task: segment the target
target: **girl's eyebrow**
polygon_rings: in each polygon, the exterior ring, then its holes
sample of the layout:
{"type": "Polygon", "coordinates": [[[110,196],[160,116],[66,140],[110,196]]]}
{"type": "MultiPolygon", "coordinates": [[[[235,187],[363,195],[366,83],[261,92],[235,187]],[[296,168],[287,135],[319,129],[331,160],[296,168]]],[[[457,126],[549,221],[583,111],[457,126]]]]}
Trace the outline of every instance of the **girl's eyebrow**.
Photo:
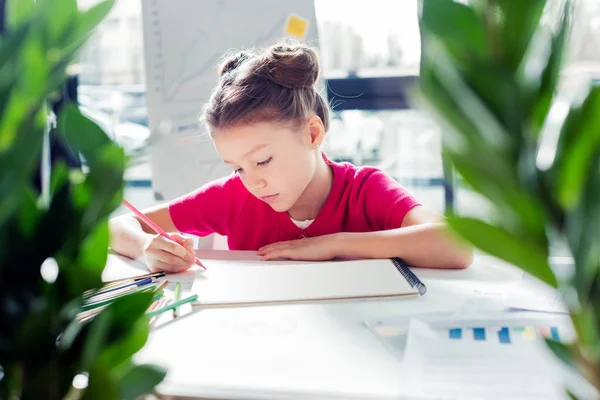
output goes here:
{"type": "MultiPolygon", "coordinates": [[[[268,144],[263,144],[255,146],[253,149],[244,154],[245,155],[241,158],[245,158],[256,152],[261,149],[268,146],[268,144]]],[[[236,164],[232,162],[224,160],[225,163],[230,164],[236,164]]]]}

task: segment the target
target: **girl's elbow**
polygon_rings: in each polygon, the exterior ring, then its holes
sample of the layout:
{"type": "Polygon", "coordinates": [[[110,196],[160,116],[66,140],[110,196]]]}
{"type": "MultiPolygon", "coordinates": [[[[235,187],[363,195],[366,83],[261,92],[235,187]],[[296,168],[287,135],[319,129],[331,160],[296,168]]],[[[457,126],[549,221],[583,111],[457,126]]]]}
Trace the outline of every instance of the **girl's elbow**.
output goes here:
{"type": "Polygon", "coordinates": [[[469,247],[470,248],[461,250],[455,259],[453,265],[453,269],[465,269],[472,265],[474,258],[474,253],[473,248],[469,247]]]}

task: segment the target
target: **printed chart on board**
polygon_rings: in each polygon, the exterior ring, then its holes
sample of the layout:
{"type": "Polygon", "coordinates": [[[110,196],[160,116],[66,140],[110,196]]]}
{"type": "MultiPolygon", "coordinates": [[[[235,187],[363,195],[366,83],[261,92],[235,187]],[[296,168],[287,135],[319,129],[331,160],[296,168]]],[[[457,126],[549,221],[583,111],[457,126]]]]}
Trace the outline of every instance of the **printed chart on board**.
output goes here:
{"type": "Polygon", "coordinates": [[[199,114],[217,81],[217,66],[223,54],[229,51],[252,47],[269,46],[280,38],[289,37],[302,40],[318,48],[314,0],[298,0],[291,2],[276,0],[143,0],[143,10],[148,112],[150,128],[152,133],[152,179],[155,198],[168,200],[194,189],[209,181],[230,174],[231,170],[221,162],[208,136],[199,123],[199,114]]]}

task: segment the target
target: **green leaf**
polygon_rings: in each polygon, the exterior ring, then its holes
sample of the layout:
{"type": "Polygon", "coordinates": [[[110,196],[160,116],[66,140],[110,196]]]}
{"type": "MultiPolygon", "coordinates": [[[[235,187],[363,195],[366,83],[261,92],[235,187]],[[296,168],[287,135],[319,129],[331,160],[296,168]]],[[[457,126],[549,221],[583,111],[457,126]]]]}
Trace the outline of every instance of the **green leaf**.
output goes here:
{"type": "Polygon", "coordinates": [[[89,370],[95,364],[98,357],[101,353],[108,339],[109,330],[111,326],[112,314],[109,306],[108,308],[99,313],[91,322],[90,333],[86,340],[81,358],[81,365],[84,370],[89,370]]]}
{"type": "MultiPolygon", "coordinates": [[[[4,73],[7,70],[3,69],[8,65],[12,65],[16,61],[18,61],[18,57],[22,45],[30,32],[33,21],[23,21],[23,25],[13,31],[4,33],[4,37],[0,37],[0,71],[4,73]]],[[[0,82],[6,82],[2,79],[6,76],[3,73],[0,77],[0,82]]]]}
{"type": "Polygon", "coordinates": [[[7,105],[19,78],[20,69],[18,66],[20,59],[19,55],[24,41],[31,26],[28,22],[16,31],[5,34],[8,37],[0,38],[0,118],[4,116],[4,111],[7,105]]]}
{"type": "Polygon", "coordinates": [[[80,12],[77,19],[77,25],[72,35],[71,40],[65,50],[68,53],[72,53],[76,51],[76,49],[80,48],[100,22],[106,17],[112,8],[115,2],[114,0],[105,0],[95,5],[85,12],[80,12]]]}
{"type": "Polygon", "coordinates": [[[534,246],[527,242],[527,238],[519,238],[502,228],[488,224],[485,222],[474,218],[462,217],[450,217],[448,220],[450,226],[460,235],[477,247],[487,253],[504,260],[521,268],[525,271],[553,287],[557,287],[557,280],[547,262],[548,256],[546,247],[534,246]]]}
{"type": "Polygon", "coordinates": [[[83,115],[76,105],[70,104],[64,107],[59,118],[59,130],[65,137],[67,143],[77,152],[81,152],[89,164],[94,162],[100,149],[112,143],[104,131],[94,122],[83,115]]]}
{"type": "Polygon", "coordinates": [[[508,64],[509,68],[514,72],[521,63],[523,57],[530,44],[530,40],[539,25],[546,0],[529,0],[525,1],[503,0],[499,0],[497,3],[503,15],[500,33],[501,37],[498,41],[502,46],[502,53],[503,61],[508,64]]]}
{"type": "Polygon", "coordinates": [[[83,270],[89,270],[92,276],[100,276],[107,262],[107,249],[109,245],[109,236],[108,221],[106,220],[98,221],[96,226],[84,240],[82,244],[81,244],[78,262],[83,270]]]}
{"type": "Polygon", "coordinates": [[[106,344],[98,358],[98,362],[107,365],[118,366],[142,348],[146,342],[149,331],[148,320],[145,313],[152,301],[154,294],[150,292],[140,292],[117,299],[109,308],[112,310],[112,320],[111,337],[115,338],[106,344]]]}
{"type": "Polygon", "coordinates": [[[431,83],[442,88],[456,109],[460,110],[463,115],[476,130],[457,130],[472,143],[478,143],[498,153],[502,153],[515,148],[514,141],[498,120],[490,111],[487,104],[473,91],[460,73],[457,65],[452,60],[444,49],[432,43],[428,47],[435,50],[435,59],[425,67],[425,74],[434,76],[436,80],[431,83]]]}
{"type": "MultiPolygon", "coordinates": [[[[39,225],[36,239],[39,243],[38,248],[43,249],[48,252],[49,255],[69,248],[69,242],[78,239],[77,219],[77,215],[72,213],[72,207],[70,201],[68,186],[64,186],[53,193],[48,210],[44,212],[39,220],[39,225]],[[61,226],[61,230],[56,228],[61,226]]],[[[60,268],[66,267],[72,262],[63,260],[59,264],[60,268]]],[[[61,254],[56,254],[59,258],[61,254]]]]}
{"type": "Polygon", "coordinates": [[[35,14],[36,7],[35,0],[7,0],[6,6],[6,22],[8,30],[13,30],[17,29],[28,22],[32,20],[35,14]]]}
{"type": "Polygon", "coordinates": [[[567,388],[566,393],[569,398],[569,399],[574,400],[581,400],[578,397],[569,390],[567,388]]]}
{"type": "Polygon", "coordinates": [[[449,143],[454,148],[462,148],[467,140],[471,140],[477,137],[476,133],[476,128],[469,119],[455,103],[446,89],[440,85],[436,72],[429,65],[428,61],[423,60],[423,71],[419,80],[419,91],[413,94],[419,103],[428,108],[430,112],[437,116],[440,121],[446,123],[450,129],[444,129],[445,133],[443,137],[444,141],[448,144],[450,138],[454,140],[449,143]]]}
{"type": "Polygon", "coordinates": [[[69,273],[69,284],[71,288],[71,293],[82,293],[87,290],[96,288],[101,285],[101,274],[105,267],[107,260],[107,249],[109,245],[109,236],[108,223],[105,219],[97,222],[88,235],[82,241],[76,261],[72,267],[74,270],[69,273]]]}
{"type": "Polygon", "coordinates": [[[139,292],[120,298],[113,302],[109,308],[113,310],[113,323],[118,326],[126,327],[131,325],[133,321],[140,317],[145,316],[145,313],[152,301],[154,295],[150,292],[139,292]]]}
{"type": "Polygon", "coordinates": [[[0,122],[0,152],[5,150],[13,143],[20,132],[21,127],[31,111],[30,104],[31,106],[30,100],[24,94],[19,91],[15,91],[9,99],[9,101],[5,108],[4,116],[0,122]]]}
{"type": "MultiPolygon", "coordinates": [[[[138,319],[134,322],[130,322],[126,325],[122,324],[115,324],[113,328],[115,335],[118,339],[113,340],[110,345],[105,346],[97,361],[105,365],[118,366],[125,362],[136,353],[143,348],[147,340],[149,332],[148,318],[144,317],[138,319]]],[[[132,316],[132,319],[136,318],[132,316]]]]}
{"type": "Polygon", "coordinates": [[[526,231],[530,236],[530,240],[534,241],[538,246],[547,246],[545,235],[545,221],[542,207],[536,200],[517,186],[517,178],[508,166],[503,165],[502,161],[492,162],[493,156],[473,148],[470,152],[456,153],[450,151],[447,153],[457,171],[474,190],[492,201],[501,215],[506,226],[512,226],[526,231]]]}
{"type": "Polygon", "coordinates": [[[20,207],[17,215],[20,232],[24,238],[30,239],[35,233],[35,229],[38,225],[40,216],[40,212],[37,206],[37,200],[33,192],[30,188],[26,188],[21,198],[20,207]]]}
{"type": "Polygon", "coordinates": [[[481,57],[486,57],[489,52],[484,27],[482,22],[472,8],[457,2],[445,0],[424,0],[423,3],[421,20],[422,28],[429,31],[430,35],[435,36],[442,41],[455,58],[459,60],[472,54],[481,57]]]}
{"type": "Polygon", "coordinates": [[[72,31],[73,31],[76,25],[76,19],[78,15],[78,7],[77,0],[38,0],[38,5],[47,17],[48,21],[52,21],[45,26],[44,26],[47,36],[48,43],[53,47],[63,45],[66,34],[67,35],[72,31]]]}
{"type": "MultiPolygon", "coordinates": [[[[9,176],[0,176],[0,193],[8,193],[0,198],[0,225],[4,225],[17,211],[22,198],[28,189],[28,186],[21,181],[17,181],[18,177],[14,176],[17,174],[9,174],[9,176]],[[5,191],[4,188],[10,188],[10,191],[5,191]]],[[[0,256],[3,252],[0,246],[0,256]]]]}
{"type": "Polygon", "coordinates": [[[82,397],[83,400],[122,400],[119,390],[118,383],[111,375],[110,370],[110,366],[97,365],[89,371],[89,384],[82,397]]]}
{"type": "Polygon", "coordinates": [[[600,95],[600,86],[594,86],[580,108],[572,109],[563,127],[559,141],[555,162],[553,168],[558,168],[558,197],[561,204],[568,209],[573,209],[580,200],[586,177],[590,171],[595,154],[600,144],[600,95]]]}
{"type": "Polygon", "coordinates": [[[67,184],[69,179],[69,168],[64,160],[55,160],[52,166],[51,177],[50,189],[51,195],[55,194],[67,184]]]}
{"type": "Polygon", "coordinates": [[[600,148],[598,148],[592,163],[595,167],[591,169],[585,179],[585,183],[580,200],[576,207],[568,212],[566,218],[566,231],[568,240],[575,263],[576,272],[573,281],[582,302],[593,301],[590,297],[596,295],[600,297],[600,293],[594,293],[594,287],[600,274],[600,231],[600,193],[600,148]]]}
{"type": "Polygon", "coordinates": [[[578,313],[572,313],[571,317],[578,339],[578,344],[581,350],[581,355],[586,357],[590,360],[600,360],[600,348],[598,345],[598,339],[600,336],[600,322],[596,317],[594,306],[598,306],[596,305],[587,303],[584,298],[579,300],[583,303],[578,313]]]}
{"type": "Polygon", "coordinates": [[[87,182],[91,187],[94,192],[99,194],[93,198],[89,206],[84,215],[83,221],[84,225],[91,224],[96,220],[107,216],[119,206],[123,196],[123,178],[125,166],[125,157],[123,149],[113,144],[111,144],[98,151],[98,155],[94,162],[90,162],[90,171],[87,178],[87,182]]]}
{"type": "Polygon", "coordinates": [[[134,366],[123,376],[122,376],[118,384],[122,398],[126,400],[134,400],[142,395],[152,393],[154,387],[162,381],[166,375],[166,370],[163,368],[155,365],[145,364],[134,366]]]}
{"type": "Polygon", "coordinates": [[[552,39],[548,60],[545,67],[542,72],[540,85],[538,95],[538,101],[535,107],[533,116],[534,120],[534,126],[537,132],[541,129],[551,105],[551,101],[553,97],[558,81],[564,57],[569,30],[569,24],[571,12],[569,3],[567,2],[564,9],[559,30],[557,34],[552,39]]]}
{"type": "Polygon", "coordinates": [[[22,46],[22,52],[23,64],[28,67],[22,69],[21,74],[22,89],[25,90],[25,93],[33,98],[38,98],[47,95],[46,88],[46,81],[49,69],[41,38],[41,34],[37,32],[32,32],[29,40],[22,46]]]}
{"type": "MultiPolygon", "coordinates": [[[[90,203],[93,197],[92,193],[92,189],[88,183],[84,181],[85,182],[72,183],[71,188],[71,192],[73,204],[76,209],[80,210],[84,210],[86,206],[90,203]]],[[[77,173],[75,180],[79,180],[79,176],[77,173]]]]}
{"type": "Polygon", "coordinates": [[[101,21],[105,19],[115,4],[115,0],[106,0],[98,3],[86,11],[79,14],[78,23],[78,30],[77,35],[85,37],[91,33],[98,25],[101,21]]]}
{"type": "Polygon", "coordinates": [[[115,364],[101,364],[105,350],[113,351],[113,357],[104,357],[126,365],[147,339],[148,326],[144,311],[151,299],[143,298],[141,303],[134,298],[114,311],[110,307],[89,323],[80,324],[73,320],[82,303],[77,292],[90,283],[97,286],[105,262],[108,243],[107,217],[122,195],[122,178],[125,162],[124,151],[110,141],[102,131],[82,118],[65,136],[82,146],[91,169],[89,176],[81,173],[70,181],[68,168],[61,162],[53,165],[50,206],[47,212],[36,207],[37,192],[31,186],[39,162],[42,139],[47,120],[46,105],[55,100],[53,96],[64,82],[66,68],[73,62],[76,51],[112,6],[113,1],[104,2],[81,15],[77,10],[77,0],[8,0],[9,28],[0,41],[0,297],[6,297],[0,325],[0,358],[7,374],[0,382],[0,397],[45,398],[71,398],[122,399],[121,390],[128,395],[148,390],[165,375],[151,366],[129,371],[121,386],[117,387],[124,375],[117,373],[115,364]],[[40,278],[40,263],[50,255],[57,260],[61,272],[53,284],[45,282],[40,278]],[[78,371],[91,373],[88,390],[82,394],[72,390],[71,379],[78,371]],[[16,319],[25,319],[24,332],[17,331],[16,319]],[[68,282],[76,282],[78,287],[73,291],[68,282]],[[57,347],[56,338],[60,332],[63,336],[57,347]],[[114,316],[117,311],[125,315],[114,316]]]}
{"type": "Polygon", "coordinates": [[[520,89],[515,81],[513,72],[508,70],[505,66],[489,60],[481,61],[475,60],[469,64],[469,68],[465,71],[461,72],[464,80],[468,86],[485,106],[509,135],[513,136],[512,141],[512,145],[516,148],[519,142],[518,136],[521,132],[523,115],[526,111],[526,107],[522,100],[520,93],[520,89]]]}
{"type": "Polygon", "coordinates": [[[546,338],[545,343],[556,356],[558,358],[566,365],[572,368],[577,369],[577,363],[574,357],[574,352],[572,346],[556,341],[552,339],[546,338]]]}
{"type": "Polygon", "coordinates": [[[59,348],[63,350],[69,349],[72,345],[81,331],[84,325],[77,320],[73,319],[66,328],[63,333],[60,343],[59,348]]]}
{"type": "Polygon", "coordinates": [[[73,149],[82,153],[90,168],[85,185],[77,187],[74,191],[76,205],[86,206],[82,222],[84,229],[93,225],[99,220],[109,215],[120,204],[122,197],[123,177],[125,166],[125,155],[123,149],[113,143],[99,126],[81,114],[76,106],[67,106],[61,114],[59,121],[59,129],[73,149]],[[89,193],[96,193],[94,197],[89,197],[89,204],[85,204],[89,193]]]}
{"type": "Polygon", "coordinates": [[[80,295],[68,301],[63,305],[59,315],[64,320],[73,320],[82,309],[82,299],[80,295]]]}
{"type": "MultiPolygon", "coordinates": [[[[41,151],[43,127],[36,127],[21,133],[11,145],[11,150],[3,152],[0,149],[0,194],[0,225],[15,213],[22,197],[25,196],[29,189],[32,173],[38,162],[41,151]]],[[[3,140],[0,136],[0,142],[3,140]]]]}

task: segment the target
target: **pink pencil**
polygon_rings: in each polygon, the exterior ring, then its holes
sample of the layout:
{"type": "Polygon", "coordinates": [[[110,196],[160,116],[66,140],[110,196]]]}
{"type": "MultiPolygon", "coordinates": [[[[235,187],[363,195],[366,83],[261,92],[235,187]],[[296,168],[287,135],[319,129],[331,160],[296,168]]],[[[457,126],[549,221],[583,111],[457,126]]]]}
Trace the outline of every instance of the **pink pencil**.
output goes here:
{"type": "MultiPolygon", "coordinates": [[[[161,228],[147,217],[131,204],[123,198],[122,203],[135,214],[141,219],[157,233],[166,238],[177,243],[178,243],[174,238],[167,233],[161,228]]],[[[206,268],[201,262],[199,258],[195,257],[196,264],[205,270],[206,268]]]]}

